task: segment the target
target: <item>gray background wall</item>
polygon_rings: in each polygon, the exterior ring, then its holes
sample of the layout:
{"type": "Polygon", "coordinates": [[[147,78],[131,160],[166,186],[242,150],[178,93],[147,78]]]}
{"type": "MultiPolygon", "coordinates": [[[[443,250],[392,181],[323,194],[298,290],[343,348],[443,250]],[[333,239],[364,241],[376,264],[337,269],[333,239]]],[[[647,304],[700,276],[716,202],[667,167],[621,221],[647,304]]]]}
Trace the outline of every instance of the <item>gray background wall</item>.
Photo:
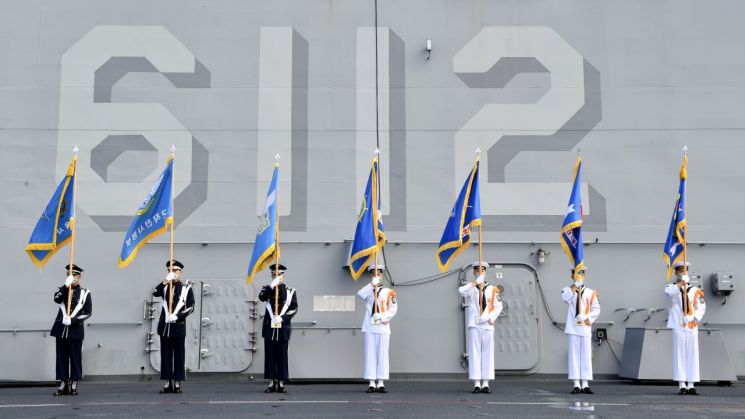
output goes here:
{"type": "MultiPolygon", "coordinates": [[[[282,153],[283,259],[292,269],[287,275],[301,295],[299,321],[342,327],[358,326],[362,312],[313,312],[313,295],[353,295],[358,286],[342,268],[359,207],[359,190],[375,145],[375,75],[374,10],[372,1],[191,2],[0,1],[0,200],[0,263],[7,268],[0,314],[0,340],[10,355],[0,360],[0,379],[51,378],[54,344],[40,332],[11,332],[48,329],[56,310],[50,295],[62,280],[68,249],[63,250],[40,272],[22,252],[36,220],[68,162],[75,143],[81,147],[76,262],[86,269],[85,283],[93,290],[95,309],[85,346],[86,373],[96,375],[153,373],[143,346],[150,322],[142,319],[143,302],[160,277],[167,250],[163,236],[147,247],[128,269],[117,270],[116,259],[129,218],[163,163],[170,144],[177,146],[176,256],[185,262],[189,278],[242,282],[256,229],[256,218],[274,154],[282,153]]],[[[664,271],[660,251],[674,203],[682,145],[690,147],[688,218],[694,271],[707,279],[713,271],[741,272],[737,259],[743,249],[741,138],[745,113],[742,4],[731,1],[560,1],[380,1],[378,13],[378,64],[384,210],[389,242],[385,255],[395,282],[402,283],[438,273],[433,254],[455,194],[468,170],[475,144],[482,148],[485,258],[493,262],[536,262],[534,253],[540,246],[552,252],[546,264],[537,267],[550,310],[561,322],[566,314],[557,293],[567,282],[567,263],[557,241],[575,155],[580,147],[584,157],[586,261],[591,268],[588,282],[598,289],[614,350],[621,355],[624,326],[663,326],[664,314],[632,316],[626,323],[615,308],[663,308],[664,271]],[[425,59],[425,39],[434,41],[430,60],[425,59]]],[[[401,304],[392,342],[393,373],[461,373],[461,320],[456,296],[457,274],[424,285],[398,288],[401,304]]],[[[293,347],[295,376],[355,377],[361,372],[361,337],[350,330],[297,332],[293,347]]],[[[724,306],[720,297],[709,297],[708,321],[722,324],[738,375],[745,373],[745,338],[742,332],[742,295],[736,291],[724,306]]],[[[530,371],[564,373],[566,344],[536,297],[535,324],[540,335],[540,362],[530,371]]],[[[615,374],[618,366],[606,343],[595,350],[595,372],[615,374]]],[[[258,350],[248,373],[261,372],[262,349],[258,350]]],[[[505,277],[528,278],[523,271],[504,269],[505,277]]],[[[468,264],[475,251],[457,260],[468,264]]]]}

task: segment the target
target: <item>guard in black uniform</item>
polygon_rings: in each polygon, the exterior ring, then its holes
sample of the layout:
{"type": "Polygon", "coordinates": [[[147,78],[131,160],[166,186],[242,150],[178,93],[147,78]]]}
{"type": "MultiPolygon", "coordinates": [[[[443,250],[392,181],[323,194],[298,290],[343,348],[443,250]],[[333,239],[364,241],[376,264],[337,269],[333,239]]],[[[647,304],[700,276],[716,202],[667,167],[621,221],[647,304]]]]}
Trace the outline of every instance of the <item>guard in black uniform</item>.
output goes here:
{"type": "Polygon", "coordinates": [[[265,378],[271,380],[264,393],[271,393],[275,392],[286,393],[285,382],[289,379],[288,362],[288,347],[292,329],[291,320],[297,312],[298,307],[296,294],[295,290],[285,285],[284,278],[285,266],[273,264],[269,266],[272,278],[271,283],[263,287],[259,294],[259,300],[266,303],[265,314],[263,319],[262,334],[264,341],[265,356],[264,373],[265,378]],[[275,298],[275,289],[278,289],[278,298],[275,298]]]}
{"type": "Polygon", "coordinates": [[[80,286],[80,280],[83,269],[73,264],[71,276],[69,264],[65,268],[68,275],[63,286],[59,287],[54,295],[54,302],[59,304],[59,310],[52,328],[50,335],[56,337],[56,379],[60,381],[58,389],[53,393],[54,396],[69,395],[78,395],[77,383],[82,377],[82,344],[84,337],[84,322],[92,315],[92,298],[89,290],[80,286]],[[68,318],[68,294],[71,289],[72,297],[70,301],[70,314],[68,318]]]}
{"type": "Polygon", "coordinates": [[[164,280],[156,286],[152,296],[163,298],[162,309],[156,333],[160,336],[160,350],[161,354],[160,377],[166,383],[159,393],[182,393],[181,381],[185,380],[185,353],[186,319],[194,310],[195,301],[191,281],[181,281],[182,270],[184,265],[174,259],[171,273],[171,261],[166,262],[166,267],[169,271],[164,280]],[[173,292],[172,305],[169,309],[169,283],[172,283],[173,292]]]}

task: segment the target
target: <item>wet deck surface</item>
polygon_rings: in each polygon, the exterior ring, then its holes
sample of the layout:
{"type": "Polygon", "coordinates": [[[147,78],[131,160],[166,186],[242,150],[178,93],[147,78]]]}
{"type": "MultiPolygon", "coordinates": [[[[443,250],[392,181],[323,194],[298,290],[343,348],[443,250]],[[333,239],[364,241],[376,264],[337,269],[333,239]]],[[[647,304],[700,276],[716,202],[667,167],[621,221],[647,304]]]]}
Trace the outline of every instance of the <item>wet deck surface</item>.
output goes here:
{"type": "Polygon", "coordinates": [[[0,418],[100,417],[152,417],[175,416],[190,418],[268,416],[307,418],[313,417],[607,417],[699,418],[706,417],[745,417],[745,384],[726,387],[699,385],[700,396],[679,396],[675,385],[641,384],[613,381],[600,381],[592,384],[595,395],[569,395],[570,385],[567,380],[511,377],[498,379],[491,383],[492,394],[471,394],[469,381],[387,381],[388,394],[367,394],[365,384],[304,384],[288,385],[288,394],[264,394],[265,381],[254,382],[190,381],[183,384],[184,394],[159,394],[160,383],[154,382],[81,382],[79,396],[52,397],[53,387],[0,388],[0,418]]]}

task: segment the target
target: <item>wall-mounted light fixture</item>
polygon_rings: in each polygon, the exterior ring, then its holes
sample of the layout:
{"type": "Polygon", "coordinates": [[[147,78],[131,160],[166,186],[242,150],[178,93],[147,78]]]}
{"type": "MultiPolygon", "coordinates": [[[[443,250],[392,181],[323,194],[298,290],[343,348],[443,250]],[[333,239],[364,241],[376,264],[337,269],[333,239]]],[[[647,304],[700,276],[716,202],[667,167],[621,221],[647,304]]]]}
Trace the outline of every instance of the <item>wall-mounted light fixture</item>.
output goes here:
{"type": "Polygon", "coordinates": [[[427,55],[426,56],[426,60],[429,61],[431,55],[432,49],[432,40],[429,38],[427,38],[426,41],[426,45],[425,50],[427,55]]]}
{"type": "Polygon", "coordinates": [[[551,253],[542,248],[539,248],[536,253],[538,262],[541,265],[545,263],[546,259],[550,254],[551,253]]]}

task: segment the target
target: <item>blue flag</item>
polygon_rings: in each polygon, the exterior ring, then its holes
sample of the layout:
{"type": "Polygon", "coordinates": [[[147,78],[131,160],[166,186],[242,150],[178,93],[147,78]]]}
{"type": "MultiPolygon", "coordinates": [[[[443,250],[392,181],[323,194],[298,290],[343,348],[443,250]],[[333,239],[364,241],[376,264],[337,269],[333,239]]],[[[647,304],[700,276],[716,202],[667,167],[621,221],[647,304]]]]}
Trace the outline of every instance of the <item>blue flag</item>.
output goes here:
{"type": "Polygon", "coordinates": [[[42,268],[56,252],[60,248],[67,244],[71,238],[74,225],[74,192],[77,156],[75,156],[69,166],[65,178],[61,181],[37,223],[26,248],[26,252],[36,266],[42,268]]]}
{"type": "Polygon", "coordinates": [[[683,161],[680,172],[680,180],[677,200],[674,209],[671,222],[663,250],[663,258],[668,269],[667,274],[668,281],[674,269],[674,264],[684,258],[684,251],[687,244],[685,211],[686,199],[687,161],[687,155],[685,155],[683,161]]]}
{"type": "Polygon", "coordinates": [[[125,236],[124,241],[118,263],[119,268],[123,268],[133,261],[139,250],[143,246],[151,239],[167,230],[168,226],[173,224],[173,172],[174,160],[172,154],[167,161],[166,168],[158,178],[137,210],[125,236]]]}
{"type": "Polygon", "coordinates": [[[386,240],[380,207],[380,199],[378,195],[378,165],[377,158],[372,160],[370,174],[366,186],[365,193],[359,215],[350,257],[349,265],[351,273],[356,281],[368,267],[371,261],[375,256],[376,252],[384,246],[386,240]]]}
{"type": "Polygon", "coordinates": [[[256,273],[265,268],[275,257],[275,251],[277,259],[280,255],[280,249],[278,238],[277,209],[279,165],[275,162],[273,175],[269,187],[266,198],[263,212],[259,218],[258,228],[247,275],[247,283],[251,283],[256,273]]]}
{"type": "Polygon", "coordinates": [[[468,246],[471,240],[472,228],[481,225],[481,213],[479,183],[479,161],[477,160],[468,176],[452,209],[440,241],[437,253],[437,262],[441,271],[446,271],[454,258],[468,246]]]}
{"type": "Polygon", "coordinates": [[[581,157],[578,156],[576,162],[574,170],[574,176],[572,189],[561,231],[561,244],[565,252],[569,258],[570,263],[574,268],[574,273],[573,278],[582,281],[583,279],[579,272],[584,269],[582,231],[583,215],[581,195],[581,157]]]}

